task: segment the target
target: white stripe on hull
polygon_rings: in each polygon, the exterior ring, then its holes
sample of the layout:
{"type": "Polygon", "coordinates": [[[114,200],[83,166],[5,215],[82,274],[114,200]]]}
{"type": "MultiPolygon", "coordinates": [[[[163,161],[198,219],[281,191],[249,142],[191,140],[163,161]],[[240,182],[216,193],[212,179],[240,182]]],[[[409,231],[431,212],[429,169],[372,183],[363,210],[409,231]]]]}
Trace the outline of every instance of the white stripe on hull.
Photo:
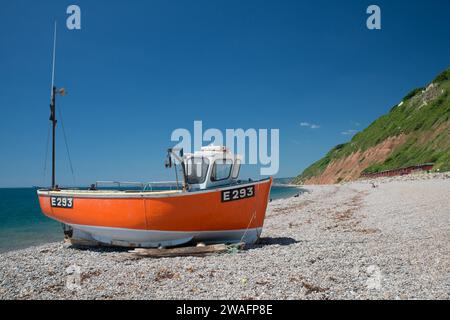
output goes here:
{"type": "Polygon", "coordinates": [[[70,225],[73,229],[72,240],[78,240],[97,241],[109,245],[129,247],[168,247],[181,245],[191,241],[196,242],[203,242],[208,244],[217,243],[236,243],[241,241],[251,244],[256,242],[262,233],[262,228],[235,230],[211,231],[199,231],[185,232],[129,229],[104,227],[78,225],[70,225]]]}

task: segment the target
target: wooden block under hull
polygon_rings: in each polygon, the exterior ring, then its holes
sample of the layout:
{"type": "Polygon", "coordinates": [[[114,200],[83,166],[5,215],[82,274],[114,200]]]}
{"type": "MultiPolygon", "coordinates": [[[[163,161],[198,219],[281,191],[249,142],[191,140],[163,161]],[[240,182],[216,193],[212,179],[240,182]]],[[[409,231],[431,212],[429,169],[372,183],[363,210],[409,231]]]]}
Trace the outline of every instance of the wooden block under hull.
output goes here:
{"type": "Polygon", "coordinates": [[[76,239],[69,238],[65,238],[64,241],[67,245],[68,244],[75,246],[79,246],[98,247],[111,247],[105,244],[94,240],[76,239]]]}
{"type": "Polygon", "coordinates": [[[172,248],[168,249],[164,248],[158,249],[151,249],[139,248],[129,251],[133,256],[143,257],[160,258],[166,257],[189,256],[205,256],[215,254],[228,252],[232,248],[243,249],[245,244],[244,243],[240,243],[235,245],[229,246],[225,244],[210,245],[206,246],[186,247],[172,248]]]}

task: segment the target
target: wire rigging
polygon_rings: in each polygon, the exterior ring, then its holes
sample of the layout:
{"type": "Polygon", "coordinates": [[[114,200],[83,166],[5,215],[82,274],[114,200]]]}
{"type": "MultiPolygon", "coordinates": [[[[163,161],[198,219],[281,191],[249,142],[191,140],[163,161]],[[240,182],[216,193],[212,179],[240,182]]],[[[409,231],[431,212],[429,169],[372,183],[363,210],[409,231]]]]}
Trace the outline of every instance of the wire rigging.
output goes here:
{"type": "Polygon", "coordinates": [[[62,115],[61,106],[59,106],[58,110],[59,116],[61,120],[61,125],[63,132],[64,139],[67,153],[70,167],[71,172],[74,185],[75,187],[76,185],[76,184],[74,172],[71,158],[68,144],[65,130],[64,123],[62,115]]]}
{"type": "Polygon", "coordinates": [[[51,125],[48,126],[47,137],[46,147],[45,156],[44,166],[43,179],[43,185],[45,185],[46,176],[48,159],[48,152],[50,139],[50,135],[51,125]]]}

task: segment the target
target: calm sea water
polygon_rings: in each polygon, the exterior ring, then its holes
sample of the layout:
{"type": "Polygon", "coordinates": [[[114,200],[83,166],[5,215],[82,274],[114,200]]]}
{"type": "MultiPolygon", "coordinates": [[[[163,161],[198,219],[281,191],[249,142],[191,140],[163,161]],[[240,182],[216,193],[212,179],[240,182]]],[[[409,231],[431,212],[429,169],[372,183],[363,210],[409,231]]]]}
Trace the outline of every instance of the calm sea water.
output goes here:
{"type": "MultiPolygon", "coordinates": [[[[26,188],[22,189],[0,189],[0,252],[2,252],[19,249],[50,242],[59,241],[63,239],[61,224],[46,217],[41,213],[36,193],[36,189],[32,188],[26,188]]],[[[271,192],[271,199],[289,198],[303,191],[295,187],[273,186],[271,192]]]]}

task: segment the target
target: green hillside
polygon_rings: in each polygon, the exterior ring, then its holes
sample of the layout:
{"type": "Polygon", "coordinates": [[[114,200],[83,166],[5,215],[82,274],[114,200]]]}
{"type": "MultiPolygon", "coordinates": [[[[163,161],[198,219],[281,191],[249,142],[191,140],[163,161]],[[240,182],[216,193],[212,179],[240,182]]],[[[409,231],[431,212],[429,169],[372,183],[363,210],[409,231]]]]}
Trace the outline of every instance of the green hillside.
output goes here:
{"type": "Polygon", "coordinates": [[[446,171],[450,169],[450,131],[449,127],[450,109],[450,67],[434,79],[430,86],[415,89],[405,96],[400,104],[393,107],[389,113],[380,117],[364,130],[356,134],[350,142],[336,146],[323,158],[313,164],[293,180],[299,184],[322,174],[327,167],[335,161],[349,156],[358,151],[363,152],[370,148],[375,147],[387,139],[401,135],[406,135],[405,142],[398,146],[382,161],[370,163],[362,172],[375,172],[429,162],[435,163],[434,170],[446,171]]]}

